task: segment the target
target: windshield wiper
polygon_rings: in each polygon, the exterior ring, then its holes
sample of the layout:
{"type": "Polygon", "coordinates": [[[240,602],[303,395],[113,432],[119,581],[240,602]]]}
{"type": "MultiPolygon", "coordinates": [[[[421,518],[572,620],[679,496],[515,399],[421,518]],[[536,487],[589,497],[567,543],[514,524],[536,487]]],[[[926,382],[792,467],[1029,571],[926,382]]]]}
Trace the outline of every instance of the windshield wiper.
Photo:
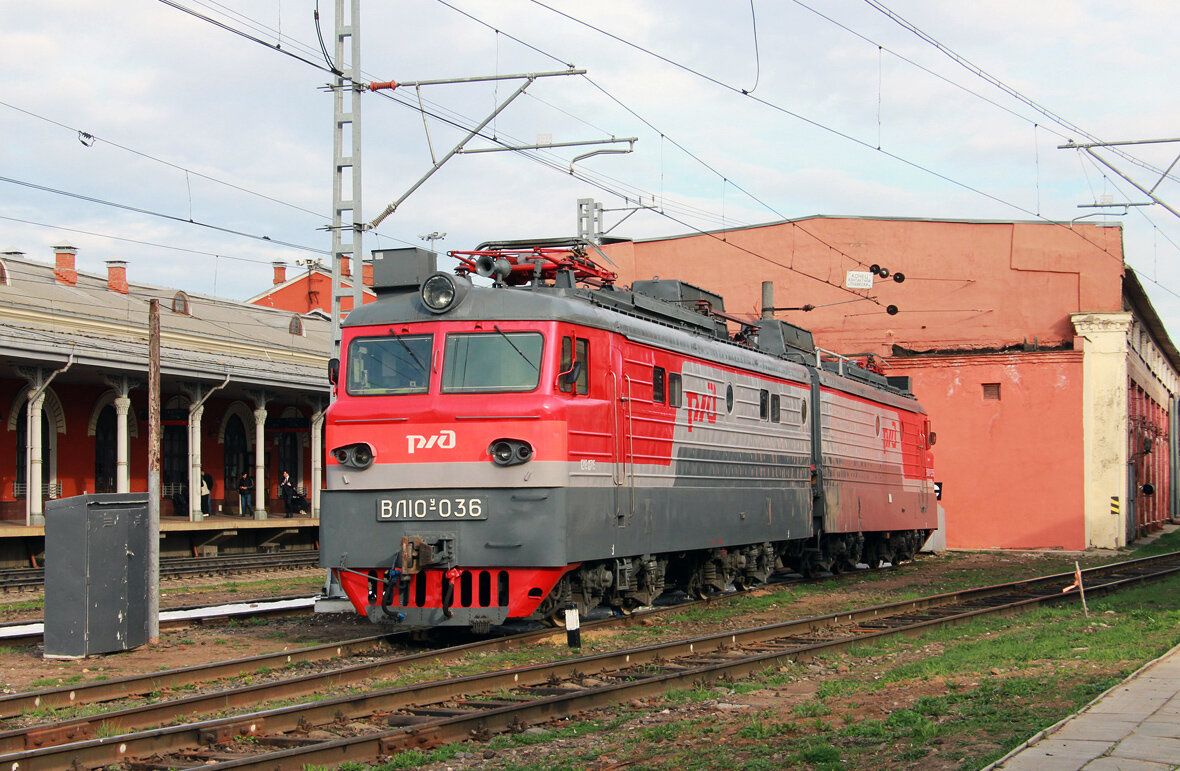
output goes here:
{"type": "Polygon", "coordinates": [[[493,326],[494,330],[501,335],[506,342],[528,363],[539,373],[539,369],[538,365],[533,363],[507,335],[496,325],[493,326]]]}
{"type": "Polygon", "coordinates": [[[390,333],[393,337],[405,350],[408,353],[423,372],[427,372],[428,369],[414,352],[397,333],[390,329],[390,333]]]}

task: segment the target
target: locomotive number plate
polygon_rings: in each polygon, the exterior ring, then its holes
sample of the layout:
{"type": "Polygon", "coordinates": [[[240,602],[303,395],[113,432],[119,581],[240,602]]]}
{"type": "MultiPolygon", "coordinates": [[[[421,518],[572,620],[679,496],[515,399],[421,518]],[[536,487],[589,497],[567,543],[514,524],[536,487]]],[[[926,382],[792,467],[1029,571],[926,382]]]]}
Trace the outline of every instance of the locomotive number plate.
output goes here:
{"type": "Polygon", "coordinates": [[[395,499],[383,498],[376,501],[376,521],[455,520],[475,520],[486,519],[484,499],[475,497],[468,498],[434,497],[413,497],[395,499]]]}

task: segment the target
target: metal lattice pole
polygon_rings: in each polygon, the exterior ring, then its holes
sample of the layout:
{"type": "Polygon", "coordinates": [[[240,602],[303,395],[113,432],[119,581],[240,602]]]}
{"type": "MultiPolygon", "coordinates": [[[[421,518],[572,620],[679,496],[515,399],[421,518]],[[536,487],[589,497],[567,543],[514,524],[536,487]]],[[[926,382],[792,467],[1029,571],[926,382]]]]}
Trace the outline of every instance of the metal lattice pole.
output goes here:
{"type": "Polygon", "coordinates": [[[361,215],[361,97],[364,89],[360,82],[360,0],[335,0],[335,66],[338,72],[333,90],[334,109],[333,209],[332,238],[332,327],[333,331],[332,356],[340,356],[343,287],[342,258],[349,258],[351,267],[353,307],[359,308],[363,299],[363,261],[361,215]]]}

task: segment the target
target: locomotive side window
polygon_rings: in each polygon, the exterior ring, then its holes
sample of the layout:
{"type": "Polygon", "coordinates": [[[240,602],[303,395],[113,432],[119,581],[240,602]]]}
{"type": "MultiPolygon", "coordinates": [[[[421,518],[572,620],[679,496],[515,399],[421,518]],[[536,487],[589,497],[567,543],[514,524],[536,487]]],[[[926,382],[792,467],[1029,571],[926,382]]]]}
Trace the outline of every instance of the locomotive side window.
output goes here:
{"type": "Polygon", "coordinates": [[[584,338],[575,338],[571,336],[566,336],[562,338],[559,368],[560,373],[570,372],[575,362],[581,362],[576,374],[576,379],[572,381],[559,377],[559,390],[563,392],[584,395],[588,394],[589,372],[589,341],[584,338]],[[576,352],[576,359],[572,356],[576,352]]]}
{"type": "Polygon", "coordinates": [[[653,367],[653,403],[665,403],[666,399],[666,370],[662,367],[653,367]]]}
{"type": "MultiPolygon", "coordinates": [[[[559,366],[559,373],[565,373],[570,371],[573,365],[573,338],[565,335],[562,339],[559,366]]],[[[572,393],[575,383],[564,378],[559,378],[559,389],[561,392],[572,393]]]]}
{"type": "Polygon", "coordinates": [[[776,423],[781,422],[781,398],[779,394],[772,394],[770,398],[770,421],[776,423]]]}
{"type": "Polygon", "coordinates": [[[682,376],[678,373],[671,373],[668,377],[669,392],[668,393],[668,404],[670,407],[677,408],[681,407],[683,402],[682,381],[682,376]]]}
{"type": "Polygon", "coordinates": [[[576,341],[575,351],[577,360],[583,363],[575,385],[575,393],[585,395],[589,393],[589,372],[590,368],[589,345],[588,339],[582,338],[577,338],[576,341]]]}
{"type": "Polygon", "coordinates": [[[448,334],[445,342],[442,389],[446,393],[512,392],[534,390],[538,386],[544,336],[535,332],[503,332],[497,328],[494,333],[448,334]]]}
{"type": "Polygon", "coordinates": [[[348,351],[346,389],[348,394],[354,396],[426,393],[429,385],[429,366],[431,359],[433,335],[395,335],[377,338],[357,338],[350,343],[348,351]]]}
{"type": "Polygon", "coordinates": [[[762,389],[760,392],[760,420],[770,420],[770,395],[768,390],[762,389]]]}

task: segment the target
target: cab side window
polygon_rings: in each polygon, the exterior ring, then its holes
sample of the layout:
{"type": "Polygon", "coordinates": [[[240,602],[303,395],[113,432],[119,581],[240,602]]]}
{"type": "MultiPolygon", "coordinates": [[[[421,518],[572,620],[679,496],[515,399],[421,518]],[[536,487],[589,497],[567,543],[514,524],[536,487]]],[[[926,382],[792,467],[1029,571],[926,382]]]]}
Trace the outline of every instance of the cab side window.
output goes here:
{"type": "Polygon", "coordinates": [[[582,338],[576,338],[575,349],[576,361],[582,362],[582,366],[575,384],[575,394],[588,395],[589,391],[589,376],[591,364],[589,352],[589,340],[582,338]]]}
{"type": "Polygon", "coordinates": [[[666,370],[662,367],[653,367],[653,403],[665,404],[666,398],[666,370]]]}
{"type": "MultiPolygon", "coordinates": [[[[572,366],[573,358],[573,338],[565,335],[562,339],[560,355],[559,370],[559,374],[563,374],[569,372],[572,366]]],[[[570,394],[573,390],[574,384],[563,377],[559,377],[559,390],[570,394]]]]}
{"type": "Polygon", "coordinates": [[[559,373],[565,373],[570,372],[576,362],[580,363],[576,379],[571,381],[563,377],[559,378],[559,391],[579,395],[584,395],[588,394],[590,360],[589,353],[589,341],[584,338],[576,338],[572,336],[563,336],[560,355],[559,373]]]}

